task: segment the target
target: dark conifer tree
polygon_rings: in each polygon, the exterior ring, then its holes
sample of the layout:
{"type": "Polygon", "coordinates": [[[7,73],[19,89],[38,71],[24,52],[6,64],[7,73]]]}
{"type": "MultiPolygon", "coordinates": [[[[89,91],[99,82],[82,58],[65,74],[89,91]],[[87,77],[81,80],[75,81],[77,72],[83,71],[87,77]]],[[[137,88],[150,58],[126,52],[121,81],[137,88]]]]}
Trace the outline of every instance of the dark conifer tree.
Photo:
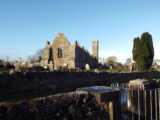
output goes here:
{"type": "Polygon", "coordinates": [[[134,43],[132,52],[133,56],[133,60],[134,60],[139,71],[144,71],[148,70],[151,66],[153,61],[154,55],[154,49],[152,40],[152,36],[147,32],[146,32],[141,35],[141,39],[139,38],[134,38],[134,43]]]}
{"type": "Polygon", "coordinates": [[[139,52],[140,38],[138,37],[136,38],[134,38],[134,44],[132,52],[133,58],[133,59],[135,62],[138,56],[139,52]]]}

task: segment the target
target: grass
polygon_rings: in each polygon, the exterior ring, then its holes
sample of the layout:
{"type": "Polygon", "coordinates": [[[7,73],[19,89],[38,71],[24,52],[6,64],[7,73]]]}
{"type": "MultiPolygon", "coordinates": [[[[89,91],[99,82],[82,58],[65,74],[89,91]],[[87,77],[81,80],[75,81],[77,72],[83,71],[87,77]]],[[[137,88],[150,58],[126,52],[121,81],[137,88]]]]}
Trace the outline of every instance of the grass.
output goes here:
{"type": "Polygon", "coordinates": [[[29,95],[19,96],[11,98],[0,99],[0,104],[2,102],[15,103],[19,101],[27,100],[25,101],[31,100],[37,98],[46,97],[52,95],[54,95],[60,93],[66,93],[71,91],[62,91],[60,92],[49,92],[43,93],[31,94],[29,95]]]}
{"type": "Polygon", "coordinates": [[[0,69],[0,74],[7,73],[9,73],[9,70],[4,70],[0,69]]]}
{"type": "Polygon", "coordinates": [[[115,73],[124,72],[122,73],[131,72],[129,70],[123,69],[120,70],[116,69],[112,69],[112,70],[104,68],[98,68],[97,70],[100,72],[106,72],[115,73]]]}

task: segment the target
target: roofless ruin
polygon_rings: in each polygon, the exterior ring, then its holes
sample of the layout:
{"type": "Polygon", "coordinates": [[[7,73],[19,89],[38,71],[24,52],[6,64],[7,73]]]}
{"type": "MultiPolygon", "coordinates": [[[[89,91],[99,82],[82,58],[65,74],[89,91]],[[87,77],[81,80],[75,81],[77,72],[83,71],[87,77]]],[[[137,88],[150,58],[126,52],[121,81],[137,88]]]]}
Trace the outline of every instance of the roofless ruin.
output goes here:
{"type": "Polygon", "coordinates": [[[46,48],[45,46],[44,52],[43,61],[42,59],[43,64],[47,66],[47,64],[53,64],[54,69],[61,68],[61,67],[74,68],[78,68],[82,69],[85,68],[86,63],[87,64],[91,67],[96,67],[98,64],[98,50],[99,46],[98,44],[98,40],[94,40],[92,41],[92,45],[93,53],[91,54],[89,53],[87,49],[86,49],[82,46],[76,41],[72,44],[71,45],[68,39],[67,39],[63,33],[58,33],[58,34],[55,38],[52,44],[49,42],[46,43],[46,48]]]}

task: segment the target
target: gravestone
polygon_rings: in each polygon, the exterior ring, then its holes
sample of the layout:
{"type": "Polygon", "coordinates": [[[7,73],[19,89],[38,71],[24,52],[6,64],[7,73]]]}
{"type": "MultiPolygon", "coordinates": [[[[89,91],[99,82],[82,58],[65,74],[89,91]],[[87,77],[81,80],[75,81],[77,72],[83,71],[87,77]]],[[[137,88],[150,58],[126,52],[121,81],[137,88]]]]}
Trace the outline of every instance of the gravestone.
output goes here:
{"type": "Polygon", "coordinates": [[[88,72],[90,69],[90,68],[89,64],[87,64],[86,63],[85,68],[88,72]]]}

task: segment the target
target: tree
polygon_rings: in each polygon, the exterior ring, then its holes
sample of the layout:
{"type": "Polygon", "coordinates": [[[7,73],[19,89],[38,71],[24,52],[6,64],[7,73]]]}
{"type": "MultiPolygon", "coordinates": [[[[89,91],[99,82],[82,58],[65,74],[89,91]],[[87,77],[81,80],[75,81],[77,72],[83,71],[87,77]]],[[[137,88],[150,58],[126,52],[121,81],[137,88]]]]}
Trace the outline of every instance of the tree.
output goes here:
{"type": "Polygon", "coordinates": [[[28,56],[28,60],[32,62],[38,62],[42,60],[43,55],[44,51],[43,53],[44,49],[41,49],[37,50],[37,52],[32,56],[28,56]]]}
{"type": "Polygon", "coordinates": [[[106,64],[107,64],[114,67],[117,66],[117,58],[115,56],[111,56],[106,59],[106,64]]]}
{"type": "Polygon", "coordinates": [[[0,61],[0,63],[3,63],[4,62],[1,58],[0,61]]]}
{"type": "Polygon", "coordinates": [[[125,64],[127,66],[133,65],[132,64],[132,58],[127,58],[125,64]]]}
{"type": "Polygon", "coordinates": [[[0,61],[0,66],[4,65],[4,62],[1,58],[0,61]]]}
{"type": "Polygon", "coordinates": [[[155,59],[154,58],[153,63],[152,65],[157,66],[159,66],[160,64],[160,59],[155,59]]]}
{"type": "Polygon", "coordinates": [[[134,62],[135,60],[136,62],[136,60],[140,53],[139,51],[140,45],[140,38],[138,37],[136,38],[134,38],[134,43],[132,53],[134,62]]]}
{"type": "Polygon", "coordinates": [[[99,63],[104,64],[105,64],[106,61],[104,57],[99,57],[98,59],[99,63]]]}
{"type": "Polygon", "coordinates": [[[151,66],[153,61],[154,55],[154,49],[152,40],[152,36],[147,32],[146,32],[141,35],[141,39],[139,38],[134,38],[134,43],[132,53],[133,57],[133,61],[134,60],[137,67],[139,71],[144,71],[148,70],[151,66]]]}

